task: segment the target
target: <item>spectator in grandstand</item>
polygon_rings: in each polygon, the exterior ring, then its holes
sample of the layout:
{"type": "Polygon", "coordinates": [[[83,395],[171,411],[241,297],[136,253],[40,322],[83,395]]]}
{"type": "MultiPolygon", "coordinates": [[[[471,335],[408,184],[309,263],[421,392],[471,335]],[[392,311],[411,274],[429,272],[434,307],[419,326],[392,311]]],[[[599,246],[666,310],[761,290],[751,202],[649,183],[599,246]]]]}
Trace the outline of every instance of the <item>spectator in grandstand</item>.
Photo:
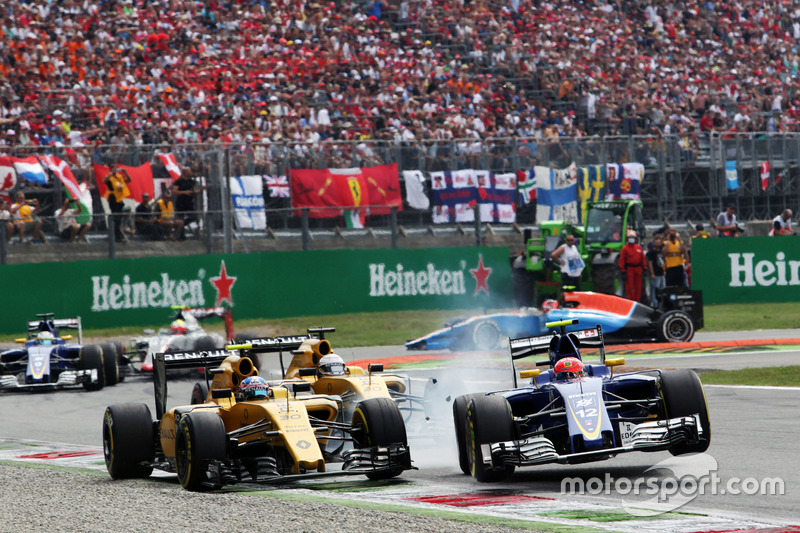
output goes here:
{"type": "Polygon", "coordinates": [[[57,223],[59,234],[64,241],[73,242],[77,240],[80,242],[86,242],[86,233],[91,229],[92,223],[78,224],[76,216],[83,212],[83,205],[79,202],[68,198],[63,201],[61,208],[55,214],[55,218],[57,223]]]}
{"type": "Polygon", "coordinates": [[[120,167],[115,163],[110,164],[110,171],[103,181],[107,188],[106,197],[114,222],[114,226],[115,238],[117,242],[123,242],[125,238],[122,232],[122,223],[121,216],[124,205],[123,200],[131,195],[127,185],[132,180],[126,169],[120,167]]]}
{"type": "Polygon", "coordinates": [[[153,212],[153,208],[150,202],[151,199],[149,193],[142,193],[142,200],[136,208],[135,213],[135,229],[136,233],[146,240],[163,240],[164,236],[163,227],[157,223],[157,217],[153,212]]]}
{"type": "Polygon", "coordinates": [[[19,244],[23,243],[26,231],[33,231],[32,239],[31,243],[40,244],[44,242],[41,232],[42,224],[42,220],[36,216],[40,209],[39,199],[26,200],[25,193],[20,191],[15,194],[15,202],[10,206],[9,211],[13,218],[14,229],[19,234],[19,244]]]}
{"type": "Polygon", "coordinates": [[[12,222],[12,215],[9,210],[10,207],[8,203],[4,198],[0,197],[0,223],[4,224],[5,230],[5,237],[8,243],[11,241],[14,231],[14,225],[12,222]]]}
{"type": "Polygon", "coordinates": [[[175,218],[174,205],[172,201],[172,188],[169,187],[164,190],[161,198],[156,203],[155,209],[157,218],[156,222],[161,228],[161,230],[168,240],[175,241],[183,238],[183,230],[184,224],[183,220],[175,218]]]}
{"type": "Polygon", "coordinates": [[[182,222],[184,227],[191,227],[193,230],[197,228],[198,216],[195,204],[195,197],[209,188],[208,184],[198,185],[196,179],[187,175],[184,171],[179,178],[174,182],[172,187],[173,195],[176,198],[175,203],[176,213],[178,217],[182,222]]]}

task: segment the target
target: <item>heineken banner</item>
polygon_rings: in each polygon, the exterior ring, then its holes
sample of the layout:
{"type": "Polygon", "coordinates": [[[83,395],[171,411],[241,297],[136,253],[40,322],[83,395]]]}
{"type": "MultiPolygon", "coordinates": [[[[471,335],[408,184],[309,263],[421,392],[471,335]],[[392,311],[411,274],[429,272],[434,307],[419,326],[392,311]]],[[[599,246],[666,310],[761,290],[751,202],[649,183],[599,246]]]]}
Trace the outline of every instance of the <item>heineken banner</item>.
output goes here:
{"type": "Polygon", "coordinates": [[[55,263],[8,265],[0,267],[5,278],[16,282],[6,288],[6,302],[15,302],[0,309],[0,333],[22,333],[25,328],[25,321],[40,313],[54,312],[57,317],[81,317],[85,328],[167,324],[175,306],[206,307],[225,305],[233,308],[233,319],[265,318],[399,310],[498,307],[510,307],[512,286],[508,250],[504,247],[470,247],[464,248],[295,251],[243,254],[125,259],[55,263]]]}
{"type": "Polygon", "coordinates": [[[692,288],[702,290],[704,303],[731,303],[800,301],[800,237],[754,237],[694,239],[692,243],[692,288]]]}

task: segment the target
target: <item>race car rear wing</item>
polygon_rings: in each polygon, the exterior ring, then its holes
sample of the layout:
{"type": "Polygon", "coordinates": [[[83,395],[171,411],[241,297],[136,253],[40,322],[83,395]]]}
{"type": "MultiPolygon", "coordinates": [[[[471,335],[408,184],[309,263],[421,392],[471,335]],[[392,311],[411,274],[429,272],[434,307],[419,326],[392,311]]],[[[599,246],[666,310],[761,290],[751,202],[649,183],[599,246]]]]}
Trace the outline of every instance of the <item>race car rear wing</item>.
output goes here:
{"type": "Polygon", "coordinates": [[[54,313],[36,314],[37,319],[27,321],[27,333],[29,339],[36,337],[40,331],[49,330],[54,333],[61,330],[78,330],[78,343],[82,345],[82,330],[81,317],[74,318],[54,319],[54,313]],[[43,322],[47,329],[42,329],[43,322]],[[56,331],[52,331],[53,327],[56,331]]]}
{"type": "MultiPolygon", "coordinates": [[[[266,337],[253,339],[244,344],[231,345],[219,350],[167,353],[158,353],[154,355],[154,363],[153,374],[155,399],[157,418],[160,419],[166,411],[167,387],[167,380],[166,371],[170,369],[193,368],[202,368],[206,370],[219,366],[228,356],[253,353],[281,352],[296,349],[306,340],[311,338],[309,334],[293,336],[266,337]]],[[[209,372],[205,372],[206,380],[209,372]]]]}
{"type": "Polygon", "coordinates": [[[231,341],[234,337],[234,330],[231,309],[223,306],[212,307],[208,308],[192,308],[176,306],[175,308],[179,310],[178,315],[179,319],[184,314],[189,314],[199,322],[211,318],[222,318],[224,322],[227,340],[231,341]]]}

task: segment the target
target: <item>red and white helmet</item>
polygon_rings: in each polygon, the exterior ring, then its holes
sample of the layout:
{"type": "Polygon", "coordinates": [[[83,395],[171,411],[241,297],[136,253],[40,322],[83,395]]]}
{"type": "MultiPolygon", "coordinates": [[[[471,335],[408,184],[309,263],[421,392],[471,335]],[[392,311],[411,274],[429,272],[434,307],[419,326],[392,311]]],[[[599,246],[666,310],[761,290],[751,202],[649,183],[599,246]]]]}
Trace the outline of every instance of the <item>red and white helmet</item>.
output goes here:
{"type": "Polygon", "coordinates": [[[573,357],[566,357],[557,361],[554,367],[554,371],[556,379],[557,380],[573,379],[585,376],[584,365],[580,359],[573,357]]]}

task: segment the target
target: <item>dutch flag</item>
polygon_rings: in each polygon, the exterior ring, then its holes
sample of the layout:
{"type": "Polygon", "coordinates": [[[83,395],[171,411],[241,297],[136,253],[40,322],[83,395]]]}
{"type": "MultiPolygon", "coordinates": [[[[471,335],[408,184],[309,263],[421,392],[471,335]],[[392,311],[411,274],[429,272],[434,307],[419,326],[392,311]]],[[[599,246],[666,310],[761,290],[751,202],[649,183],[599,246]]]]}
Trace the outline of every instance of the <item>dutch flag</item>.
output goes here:
{"type": "Polygon", "coordinates": [[[27,180],[27,181],[41,185],[47,184],[47,175],[39,160],[34,156],[30,156],[25,158],[12,158],[14,166],[20,178],[27,180]]]}

